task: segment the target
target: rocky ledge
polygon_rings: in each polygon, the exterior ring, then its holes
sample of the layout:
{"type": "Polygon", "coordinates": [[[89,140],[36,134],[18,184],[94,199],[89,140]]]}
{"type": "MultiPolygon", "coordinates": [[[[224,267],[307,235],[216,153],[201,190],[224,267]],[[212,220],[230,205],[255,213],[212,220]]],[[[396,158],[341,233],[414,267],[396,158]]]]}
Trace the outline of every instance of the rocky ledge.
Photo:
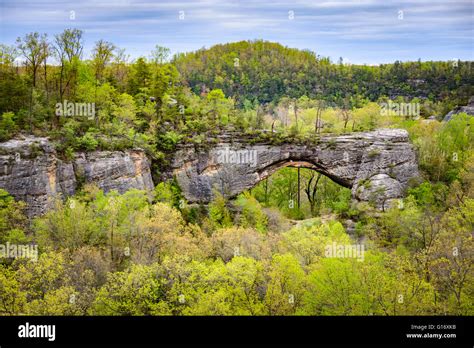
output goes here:
{"type": "Polygon", "coordinates": [[[402,198],[411,180],[419,178],[417,158],[406,131],[401,129],[381,129],[376,131],[341,135],[327,135],[315,140],[314,144],[296,144],[286,143],[279,145],[254,142],[250,145],[248,139],[234,137],[211,146],[205,151],[199,151],[190,146],[181,148],[176,152],[172,166],[173,171],[185,197],[191,202],[207,203],[212,199],[214,190],[219,190],[225,197],[234,197],[243,191],[251,188],[280,168],[286,166],[311,168],[327,176],[336,182],[352,190],[352,195],[355,200],[373,202],[380,209],[387,207],[397,198],[402,198]]]}
{"type": "Polygon", "coordinates": [[[77,152],[74,159],[70,161],[60,160],[52,144],[47,138],[27,137],[22,139],[13,139],[6,142],[0,143],[0,188],[7,190],[15,199],[25,201],[27,205],[27,213],[29,217],[43,214],[52,206],[55,197],[73,195],[80,186],[85,183],[94,183],[106,192],[114,190],[122,193],[132,188],[150,190],[154,188],[150,170],[150,164],[144,152],[138,149],[126,151],[97,151],[85,153],[77,152]]]}

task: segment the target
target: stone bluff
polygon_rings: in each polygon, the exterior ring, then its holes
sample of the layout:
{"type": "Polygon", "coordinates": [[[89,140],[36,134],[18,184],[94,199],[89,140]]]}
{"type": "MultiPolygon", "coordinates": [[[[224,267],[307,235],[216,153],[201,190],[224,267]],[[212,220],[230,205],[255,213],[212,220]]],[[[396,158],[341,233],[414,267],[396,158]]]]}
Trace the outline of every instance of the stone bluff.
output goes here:
{"type": "Polygon", "coordinates": [[[52,205],[54,196],[60,194],[64,197],[74,194],[80,183],[96,182],[105,192],[114,189],[124,192],[131,188],[150,190],[154,188],[150,171],[150,164],[142,150],[135,150],[120,152],[98,151],[87,153],[77,153],[73,161],[64,161],[58,158],[52,144],[47,138],[28,137],[21,140],[11,140],[0,144],[0,188],[7,190],[15,199],[25,201],[27,205],[27,215],[32,216],[41,215],[52,205]]]}
{"type": "MultiPolygon", "coordinates": [[[[247,138],[226,134],[221,135],[217,144],[209,145],[207,150],[197,150],[191,145],[180,145],[172,158],[170,170],[164,176],[175,176],[186,199],[192,203],[207,203],[212,199],[214,187],[228,197],[233,197],[257,184],[283,166],[296,166],[314,169],[342,185],[351,189],[353,198],[360,201],[374,201],[379,208],[386,207],[394,199],[403,197],[410,180],[419,177],[415,151],[409,141],[407,132],[399,129],[382,129],[376,131],[343,135],[325,135],[312,145],[285,143],[278,145],[254,142],[250,145],[247,138]],[[250,154],[249,161],[227,161],[230,154],[250,154]]],[[[17,199],[25,201],[28,205],[27,213],[31,216],[39,215],[47,211],[56,195],[68,196],[74,194],[81,183],[94,182],[106,192],[114,189],[122,193],[131,188],[152,190],[154,186],[150,170],[150,162],[143,151],[139,149],[124,151],[97,151],[86,153],[77,153],[72,162],[59,159],[50,141],[46,138],[27,137],[20,140],[16,139],[0,143],[0,188],[5,189],[17,199]]]]}
{"type": "Polygon", "coordinates": [[[325,175],[341,185],[351,189],[353,198],[360,201],[373,201],[380,208],[386,207],[395,199],[403,197],[410,180],[419,177],[416,154],[405,130],[397,129],[382,129],[371,132],[355,133],[347,135],[323,135],[315,145],[303,145],[289,144],[275,145],[260,143],[250,144],[235,137],[230,138],[222,137],[220,142],[206,152],[196,152],[193,146],[183,147],[177,151],[172,164],[173,172],[187,200],[191,202],[208,203],[212,198],[214,187],[228,197],[233,197],[245,190],[251,188],[283,166],[290,166],[311,168],[325,175]],[[223,153],[228,153],[245,158],[246,154],[249,161],[223,161],[223,153]]]}

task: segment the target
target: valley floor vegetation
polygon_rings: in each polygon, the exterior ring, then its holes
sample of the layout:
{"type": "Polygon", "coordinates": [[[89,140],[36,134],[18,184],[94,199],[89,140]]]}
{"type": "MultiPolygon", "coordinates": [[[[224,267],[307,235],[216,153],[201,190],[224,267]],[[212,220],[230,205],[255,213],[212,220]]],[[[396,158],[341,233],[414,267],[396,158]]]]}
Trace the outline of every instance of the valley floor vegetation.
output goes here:
{"type": "Polygon", "coordinates": [[[82,31],[69,28],[50,41],[46,35],[31,33],[19,39],[16,47],[0,45],[0,141],[28,134],[50,137],[64,160],[73,158],[75,151],[119,150],[141,146],[152,160],[156,191],[104,192],[95,186],[86,183],[74,197],[58,197],[53,210],[31,220],[24,215],[25,205],[0,188],[0,244],[38,244],[38,260],[0,258],[0,315],[474,315],[473,235],[474,231],[474,120],[470,115],[457,114],[448,122],[441,122],[444,115],[456,105],[464,105],[474,92],[471,62],[401,62],[376,67],[335,64],[326,58],[263,41],[232,43],[169,58],[169,50],[158,46],[150,57],[129,62],[125,51],[106,41],[97,41],[90,59],[82,60],[82,31]],[[202,148],[223,130],[239,132],[270,141],[312,141],[322,134],[372,130],[383,127],[406,128],[417,151],[423,181],[413,185],[401,203],[381,212],[368,203],[353,203],[349,190],[310,169],[301,169],[301,189],[298,193],[296,168],[284,168],[230,202],[217,193],[209,206],[187,205],[175,182],[160,182],[160,174],[178,143],[190,142],[202,148]],[[94,103],[94,117],[72,116],[56,113],[57,103],[94,103]],[[363,260],[353,257],[327,257],[328,245],[364,245],[363,260]],[[416,115],[383,114],[381,104],[390,102],[419,105],[416,115]],[[15,66],[14,61],[21,54],[26,66],[15,66]]]}

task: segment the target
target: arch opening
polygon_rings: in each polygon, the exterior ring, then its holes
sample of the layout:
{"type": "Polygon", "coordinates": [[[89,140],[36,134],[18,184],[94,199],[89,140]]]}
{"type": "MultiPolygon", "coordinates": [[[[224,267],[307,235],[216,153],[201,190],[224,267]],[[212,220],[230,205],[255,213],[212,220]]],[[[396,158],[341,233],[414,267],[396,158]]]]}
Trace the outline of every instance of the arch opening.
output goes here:
{"type": "Polygon", "coordinates": [[[326,175],[320,167],[308,161],[294,160],[285,160],[271,165],[264,169],[260,175],[260,181],[250,189],[248,191],[264,208],[276,208],[287,217],[297,220],[323,216],[334,213],[342,215],[347,215],[352,199],[350,185],[342,185],[330,176],[326,175]]]}
{"type": "Polygon", "coordinates": [[[260,180],[264,180],[282,168],[289,167],[310,169],[315,171],[327,177],[336,183],[351,190],[353,183],[333,175],[326,170],[322,166],[317,163],[311,161],[298,159],[287,159],[282,161],[279,161],[268,166],[258,172],[260,180]]]}

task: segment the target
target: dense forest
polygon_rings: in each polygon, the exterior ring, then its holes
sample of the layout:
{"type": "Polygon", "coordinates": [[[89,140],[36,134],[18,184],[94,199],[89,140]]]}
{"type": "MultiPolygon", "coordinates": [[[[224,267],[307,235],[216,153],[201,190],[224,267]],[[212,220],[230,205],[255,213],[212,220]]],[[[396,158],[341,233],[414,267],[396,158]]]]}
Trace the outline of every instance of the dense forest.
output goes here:
{"type": "Polygon", "coordinates": [[[0,188],[0,244],[36,244],[39,249],[38,260],[2,258],[0,265],[0,315],[272,315],[474,315],[473,233],[474,229],[474,118],[462,112],[447,122],[441,122],[448,111],[467,102],[474,93],[472,62],[399,62],[376,66],[349,65],[303,51],[264,41],[245,41],[221,45],[171,57],[168,49],[158,45],[149,56],[131,60],[125,50],[103,40],[97,41],[89,57],[85,57],[82,30],[68,29],[53,37],[34,32],[18,38],[16,46],[0,45],[0,142],[30,134],[49,137],[64,160],[71,160],[77,151],[144,149],[152,162],[155,191],[106,192],[88,183],[75,196],[58,198],[52,211],[30,220],[25,214],[25,205],[0,188]],[[230,130],[273,142],[308,141],[329,132],[338,134],[381,128],[406,128],[417,151],[422,180],[410,188],[405,199],[388,210],[380,211],[369,203],[352,202],[350,191],[310,168],[300,170],[301,190],[295,168],[284,168],[232,201],[217,193],[210,205],[187,205],[175,181],[160,182],[170,156],[179,144],[191,144],[205,151],[207,145],[218,133],[230,130]],[[365,244],[363,260],[349,257],[327,257],[326,247],[335,243],[339,245],[365,244]],[[419,112],[411,115],[382,114],[383,102],[419,105],[419,112]],[[94,105],[92,114],[68,116],[68,102],[94,105]],[[301,195],[300,205],[292,204],[301,195]]]}
{"type": "Polygon", "coordinates": [[[173,60],[181,75],[196,94],[209,89],[219,88],[227,95],[235,98],[241,106],[246,99],[263,103],[278,103],[282,97],[297,98],[304,96],[314,99],[323,100],[332,105],[357,107],[368,101],[376,101],[384,97],[392,98],[401,97],[410,99],[416,97],[424,99],[454,103],[467,100],[472,93],[473,80],[471,62],[452,61],[448,62],[397,62],[390,64],[375,66],[366,66],[347,64],[341,58],[337,64],[333,64],[329,58],[319,57],[313,52],[287,48],[275,43],[260,41],[245,41],[222,45],[218,45],[187,54],[177,55],[173,60]]]}

